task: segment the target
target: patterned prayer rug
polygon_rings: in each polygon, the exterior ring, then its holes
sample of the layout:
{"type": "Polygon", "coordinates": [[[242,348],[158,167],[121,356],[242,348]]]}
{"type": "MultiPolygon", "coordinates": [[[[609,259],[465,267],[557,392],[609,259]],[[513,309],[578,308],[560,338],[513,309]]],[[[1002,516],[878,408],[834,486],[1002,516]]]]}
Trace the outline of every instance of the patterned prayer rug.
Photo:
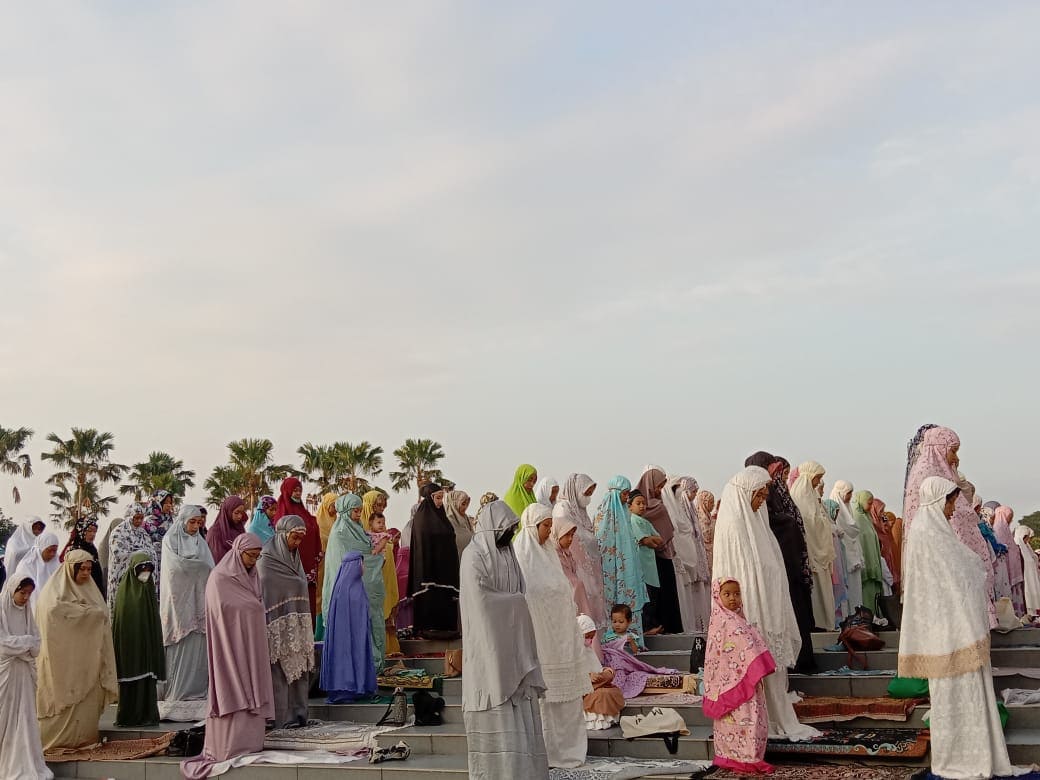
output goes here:
{"type": "Polygon", "coordinates": [[[57,749],[45,752],[44,757],[47,763],[58,763],[76,761],[110,761],[139,759],[164,754],[174,736],[174,732],[168,732],[158,737],[132,740],[111,740],[103,743],[72,749],[57,749]]]}
{"type": "Polygon", "coordinates": [[[700,776],[707,780],[742,780],[753,777],[759,780],[764,777],[774,780],[908,780],[921,771],[919,767],[905,767],[850,763],[825,765],[787,764],[774,765],[776,770],[773,774],[765,776],[740,774],[726,769],[716,768],[700,776]]]}
{"type": "Polygon", "coordinates": [[[931,733],[926,729],[832,729],[823,731],[821,736],[809,741],[791,742],[784,740],[769,740],[766,753],[779,753],[803,755],[818,755],[881,758],[922,758],[927,754],[931,733]]]}
{"type": "Polygon", "coordinates": [[[895,699],[888,697],[821,697],[806,697],[800,702],[794,704],[794,708],[800,722],[808,724],[845,721],[861,718],[905,722],[916,707],[927,699],[895,699]]]}
{"type": "Polygon", "coordinates": [[[357,750],[363,748],[372,748],[376,746],[376,736],[402,727],[390,726],[379,727],[369,724],[360,724],[342,721],[337,722],[310,721],[308,725],[300,728],[274,729],[267,732],[264,739],[264,749],[268,751],[304,751],[323,750],[331,752],[357,750]]]}
{"type": "Polygon", "coordinates": [[[684,693],[666,693],[668,694],[650,695],[643,695],[626,700],[626,706],[635,707],[677,706],[688,706],[699,705],[702,701],[702,697],[694,694],[684,693]]]}

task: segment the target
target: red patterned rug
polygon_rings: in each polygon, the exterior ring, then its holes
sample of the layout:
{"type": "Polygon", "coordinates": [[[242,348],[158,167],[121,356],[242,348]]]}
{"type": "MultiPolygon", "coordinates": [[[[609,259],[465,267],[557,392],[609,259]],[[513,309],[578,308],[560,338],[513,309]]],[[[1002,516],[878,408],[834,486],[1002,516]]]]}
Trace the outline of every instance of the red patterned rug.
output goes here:
{"type": "Polygon", "coordinates": [[[864,758],[909,759],[923,758],[928,753],[930,733],[927,729],[825,729],[821,736],[809,741],[791,742],[784,740],[770,740],[767,744],[767,753],[822,756],[844,756],[864,758]]]}
{"type": "Polygon", "coordinates": [[[928,699],[896,699],[888,697],[869,698],[865,697],[805,697],[802,701],[795,704],[794,709],[800,721],[808,724],[845,721],[861,718],[905,722],[917,707],[928,699]]]}

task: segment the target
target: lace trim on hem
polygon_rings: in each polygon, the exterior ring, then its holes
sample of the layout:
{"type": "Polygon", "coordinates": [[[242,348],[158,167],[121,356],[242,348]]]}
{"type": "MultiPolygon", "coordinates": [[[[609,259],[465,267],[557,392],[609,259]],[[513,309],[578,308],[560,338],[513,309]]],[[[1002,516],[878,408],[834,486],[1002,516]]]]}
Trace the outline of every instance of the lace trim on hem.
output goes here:
{"type": "Polygon", "coordinates": [[[986,636],[974,644],[943,655],[928,655],[922,654],[898,656],[898,673],[900,677],[909,677],[923,679],[938,679],[959,676],[973,672],[988,664],[990,659],[990,638],[986,636]]]}

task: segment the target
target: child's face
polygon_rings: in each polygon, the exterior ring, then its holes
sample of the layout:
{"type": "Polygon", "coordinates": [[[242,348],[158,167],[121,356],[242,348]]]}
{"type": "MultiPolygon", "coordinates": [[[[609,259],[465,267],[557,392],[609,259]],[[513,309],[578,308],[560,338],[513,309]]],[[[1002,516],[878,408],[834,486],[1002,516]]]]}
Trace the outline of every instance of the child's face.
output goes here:
{"type": "Polygon", "coordinates": [[[637,496],[632,501],[630,505],[630,510],[633,514],[642,515],[646,508],[646,501],[644,496],[637,496]]]}
{"type": "Polygon", "coordinates": [[[723,584],[720,590],[720,600],[723,607],[730,611],[739,611],[742,607],[740,587],[738,583],[731,581],[723,584]]]}
{"type": "Polygon", "coordinates": [[[386,533],[386,521],[384,517],[373,516],[370,520],[370,526],[373,533],[386,533]]]}
{"type": "Polygon", "coordinates": [[[625,617],[624,613],[616,612],[611,614],[612,627],[615,633],[619,635],[627,633],[631,622],[625,617]]]}

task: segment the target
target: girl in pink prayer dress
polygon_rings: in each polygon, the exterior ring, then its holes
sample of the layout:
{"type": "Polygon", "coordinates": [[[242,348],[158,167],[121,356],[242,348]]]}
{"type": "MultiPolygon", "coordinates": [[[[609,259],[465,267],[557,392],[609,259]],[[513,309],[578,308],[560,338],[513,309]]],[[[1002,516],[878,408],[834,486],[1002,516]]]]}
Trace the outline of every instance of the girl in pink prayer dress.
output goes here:
{"type": "Polygon", "coordinates": [[[712,608],[708,630],[704,672],[704,695],[702,705],[704,713],[714,721],[714,765],[739,773],[766,774],[774,772],[774,767],[764,761],[768,732],[768,719],[763,682],[764,678],[775,671],[775,662],[759,632],[745,620],[743,613],[739,582],[732,579],[716,579],[712,585],[712,608]]]}

